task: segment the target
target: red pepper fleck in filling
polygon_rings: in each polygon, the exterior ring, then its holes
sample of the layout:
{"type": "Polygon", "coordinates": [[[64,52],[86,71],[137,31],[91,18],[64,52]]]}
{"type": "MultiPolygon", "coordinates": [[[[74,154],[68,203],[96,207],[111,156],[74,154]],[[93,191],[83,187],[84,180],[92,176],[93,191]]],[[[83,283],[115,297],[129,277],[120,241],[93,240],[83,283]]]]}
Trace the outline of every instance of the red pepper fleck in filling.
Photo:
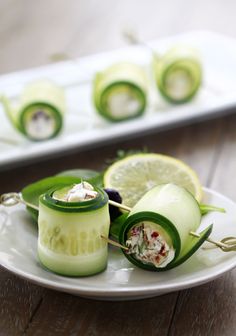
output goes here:
{"type": "Polygon", "coordinates": [[[164,252],[165,248],[165,245],[162,245],[162,246],[159,253],[161,256],[165,256],[166,254],[165,250],[164,252]]]}
{"type": "Polygon", "coordinates": [[[152,239],[153,238],[155,238],[159,236],[159,233],[155,231],[151,234],[152,239]]]}

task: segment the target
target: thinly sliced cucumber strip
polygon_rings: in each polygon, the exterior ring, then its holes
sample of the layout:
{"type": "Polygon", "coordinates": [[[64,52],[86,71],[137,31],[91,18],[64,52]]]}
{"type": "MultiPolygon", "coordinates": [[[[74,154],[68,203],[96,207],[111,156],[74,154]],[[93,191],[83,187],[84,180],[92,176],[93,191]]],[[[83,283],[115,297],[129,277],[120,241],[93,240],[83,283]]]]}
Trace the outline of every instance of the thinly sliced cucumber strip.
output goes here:
{"type": "Polygon", "coordinates": [[[154,61],[153,59],[155,77],[157,85],[160,91],[164,98],[173,103],[183,103],[188,101],[192,99],[197,93],[202,81],[202,68],[200,60],[198,56],[197,51],[188,47],[181,46],[170,49],[165,55],[158,59],[154,54],[154,61]]]}
{"type": "Polygon", "coordinates": [[[140,66],[130,63],[118,63],[97,74],[94,81],[93,93],[95,106],[99,114],[110,121],[121,121],[133,118],[139,116],[144,112],[146,105],[147,78],[144,71],[140,66]]]}
{"type": "Polygon", "coordinates": [[[39,208],[39,217],[38,224],[39,228],[38,245],[38,251],[39,257],[44,266],[54,272],[69,276],[88,276],[101,272],[106,268],[108,255],[107,243],[100,236],[108,237],[110,221],[108,206],[108,196],[102,189],[95,188],[97,195],[94,199],[82,202],[67,202],[52,198],[54,192],[46,193],[40,197],[39,208]]]}
{"type": "Polygon", "coordinates": [[[147,193],[140,200],[133,208],[120,230],[119,239],[120,243],[129,247],[130,240],[133,245],[129,252],[123,251],[125,256],[133,263],[142,268],[157,271],[167,270],[169,265],[174,265],[174,263],[181,255],[181,258],[178,264],[184,262],[201,244],[204,240],[205,234],[198,239],[194,239],[194,244],[192,244],[192,240],[189,236],[190,231],[194,231],[198,229],[201,219],[201,214],[199,206],[196,200],[188,191],[181,187],[171,184],[164,184],[153,188],[147,193]],[[156,256],[156,262],[153,262],[153,256],[156,256]],[[154,250],[157,248],[161,250],[154,250]]]}
{"type": "MultiPolygon", "coordinates": [[[[85,170],[75,169],[76,170],[62,172],[56,176],[49,177],[42,179],[27,186],[21,191],[24,202],[25,201],[36,206],[39,206],[39,197],[43,194],[49,191],[53,188],[62,188],[69,185],[79,183],[83,180],[88,182],[98,187],[102,186],[101,185],[101,178],[100,174],[94,171],[89,170],[85,170]]],[[[38,211],[32,208],[27,207],[27,209],[36,223],[38,222],[38,211]]]]}
{"type": "Polygon", "coordinates": [[[194,254],[197,250],[205,241],[210,235],[212,231],[213,226],[211,223],[211,225],[201,232],[199,234],[200,237],[196,237],[189,235],[188,241],[185,245],[178,257],[172,262],[167,266],[167,269],[170,269],[175,267],[183,263],[184,262],[194,254]]]}
{"type": "Polygon", "coordinates": [[[35,141],[40,141],[55,137],[60,131],[62,127],[65,110],[65,97],[64,90],[53,83],[49,81],[40,81],[27,85],[22,93],[18,107],[14,108],[6,97],[1,97],[1,101],[10,120],[15,128],[28,138],[35,141]]]}

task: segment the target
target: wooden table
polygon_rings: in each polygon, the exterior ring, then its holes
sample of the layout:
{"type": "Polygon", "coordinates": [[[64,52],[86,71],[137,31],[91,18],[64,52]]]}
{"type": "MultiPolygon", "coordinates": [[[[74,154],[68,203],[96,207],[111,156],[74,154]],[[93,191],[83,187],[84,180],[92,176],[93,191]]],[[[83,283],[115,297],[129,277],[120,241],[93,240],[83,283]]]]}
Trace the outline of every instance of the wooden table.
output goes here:
{"type": "MultiPolygon", "coordinates": [[[[235,13],[236,3],[232,1],[224,2],[214,0],[193,2],[187,1],[153,0],[145,1],[124,0],[116,1],[102,0],[70,1],[56,0],[35,2],[27,0],[1,0],[0,5],[0,73],[48,63],[50,54],[61,52],[66,52],[73,57],[123,46],[119,31],[126,25],[136,27],[143,39],[149,39],[190,29],[206,28],[230,34],[236,37],[235,13]]],[[[236,335],[236,270],[229,272],[220,278],[207,284],[191,289],[145,300],[124,302],[106,302],[89,300],[46,289],[32,284],[15,276],[1,268],[0,273],[0,335],[134,335],[201,335],[236,335]]],[[[63,159],[55,159],[10,170],[0,173],[0,193],[21,189],[26,184],[65,169],[81,167],[101,170],[106,159],[114,157],[118,149],[138,149],[146,147],[151,151],[172,155],[183,160],[194,168],[198,173],[203,185],[213,188],[236,200],[236,116],[232,115],[223,118],[193,125],[166,132],[152,134],[87,151],[79,151],[69,155],[64,155],[63,159]]]]}

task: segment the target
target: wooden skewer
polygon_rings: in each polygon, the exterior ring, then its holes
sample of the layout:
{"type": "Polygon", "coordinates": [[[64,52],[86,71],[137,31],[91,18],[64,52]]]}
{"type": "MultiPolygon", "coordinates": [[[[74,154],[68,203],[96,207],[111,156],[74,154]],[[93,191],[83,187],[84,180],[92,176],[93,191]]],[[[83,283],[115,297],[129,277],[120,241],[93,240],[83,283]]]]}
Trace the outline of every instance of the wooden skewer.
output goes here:
{"type": "Polygon", "coordinates": [[[107,242],[108,243],[114,246],[121,248],[125,250],[130,250],[125,246],[120,244],[115,241],[112,240],[102,235],[101,234],[101,238],[107,242]]]}
{"type": "MultiPolygon", "coordinates": [[[[220,249],[224,248],[228,248],[230,246],[226,244],[221,242],[222,241],[215,241],[210,238],[207,238],[206,241],[209,241],[207,242],[217,245],[215,246],[222,248],[220,249]]],[[[190,230],[189,234],[197,238],[201,237],[200,236],[198,233],[191,231],[190,230]]]]}
{"type": "MultiPolygon", "coordinates": [[[[230,244],[231,243],[227,244],[226,243],[219,241],[215,241],[210,238],[207,238],[206,241],[213,244],[217,247],[221,248],[222,250],[226,252],[232,250],[230,249],[235,249],[236,247],[234,242],[230,244]]],[[[109,204],[110,204],[119,208],[127,211],[131,211],[131,208],[119,203],[109,200],[109,204]]],[[[201,237],[200,236],[198,233],[191,231],[190,230],[189,234],[197,238],[201,237]]],[[[228,237],[224,238],[227,242],[227,238],[228,237]]],[[[234,238],[232,237],[231,237],[232,239],[234,238]]]]}
{"type": "Polygon", "coordinates": [[[132,209],[129,207],[123,204],[110,200],[109,201],[108,200],[109,204],[119,208],[126,211],[130,212],[132,209]]]}
{"type": "Polygon", "coordinates": [[[147,43],[139,38],[135,32],[129,29],[124,29],[122,33],[123,37],[127,40],[129,44],[136,45],[140,45],[144,47],[149,50],[153,54],[157,57],[159,57],[159,56],[156,50],[155,50],[147,43]]]}
{"type": "MultiPolygon", "coordinates": [[[[9,206],[16,205],[14,204],[20,203],[25,204],[25,205],[38,211],[39,207],[32,204],[28,202],[24,201],[19,193],[7,193],[9,194],[4,194],[0,196],[0,205],[9,206]]],[[[221,248],[221,250],[225,252],[234,251],[236,250],[236,244],[235,242],[236,238],[234,237],[226,237],[221,241],[216,241],[209,238],[205,240],[212,244],[213,244],[217,247],[221,248]],[[226,243],[227,240],[230,243],[226,243]]],[[[110,200],[109,199],[109,204],[129,212],[131,211],[131,208],[120,203],[110,200]]],[[[112,245],[123,249],[128,250],[128,248],[104,236],[100,237],[105,240],[112,245]]],[[[190,231],[189,234],[197,238],[201,237],[200,236],[199,234],[193,231],[190,231]]]]}

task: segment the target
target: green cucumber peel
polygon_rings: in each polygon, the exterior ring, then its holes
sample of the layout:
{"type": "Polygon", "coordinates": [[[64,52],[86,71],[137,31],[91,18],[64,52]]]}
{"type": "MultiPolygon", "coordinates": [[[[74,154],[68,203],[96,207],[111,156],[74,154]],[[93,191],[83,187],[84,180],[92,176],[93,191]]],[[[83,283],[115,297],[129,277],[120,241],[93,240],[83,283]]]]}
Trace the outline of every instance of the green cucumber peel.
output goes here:
{"type": "MultiPolygon", "coordinates": [[[[161,58],[153,57],[153,67],[157,86],[162,96],[169,102],[174,104],[178,104],[185,103],[191,100],[197,93],[199,89],[202,82],[202,68],[200,60],[195,50],[191,48],[187,47],[176,47],[171,49],[165,53],[161,58]],[[174,89],[168,86],[168,77],[176,73],[176,71],[180,71],[185,73],[188,79],[188,89],[183,94],[179,96],[170,91],[174,89]]],[[[174,80],[172,77],[172,85],[174,80]]]]}
{"type": "MultiPolygon", "coordinates": [[[[82,179],[84,182],[85,180],[95,186],[101,187],[100,186],[102,179],[99,173],[91,170],[85,170],[75,169],[77,170],[66,171],[62,172],[55,176],[48,177],[28,185],[21,191],[24,202],[25,201],[38,207],[39,205],[39,197],[47,192],[52,189],[59,188],[57,189],[70,185],[74,183],[80,183],[82,179]],[[90,174],[91,178],[87,178],[90,174]]],[[[38,211],[27,206],[27,209],[36,224],[38,220],[38,211]]]]}
{"type": "Polygon", "coordinates": [[[39,201],[43,204],[52,209],[63,212],[74,213],[85,212],[89,212],[100,209],[101,208],[108,203],[108,197],[107,193],[103,190],[97,187],[94,188],[95,191],[97,191],[98,195],[97,197],[90,200],[88,200],[77,202],[72,202],[62,201],[54,198],[53,195],[56,192],[62,192],[64,195],[64,192],[69,190],[72,189],[73,185],[68,186],[67,184],[67,186],[62,188],[58,187],[48,191],[44,194],[40,196],[39,201]]]}
{"type": "Polygon", "coordinates": [[[143,114],[146,107],[146,100],[147,82],[145,73],[142,67],[132,63],[120,62],[122,63],[114,64],[103,71],[96,74],[93,84],[93,98],[96,109],[99,114],[106,119],[113,122],[118,122],[135,118],[143,114]],[[116,111],[112,111],[109,105],[110,98],[118,94],[124,94],[127,94],[137,101],[139,105],[135,111],[124,111],[120,114],[116,111]]]}
{"type": "Polygon", "coordinates": [[[118,122],[132,119],[141,116],[144,112],[146,105],[146,96],[142,90],[137,86],[135,84],[130,82],[121,81],[119,82],[113,83],[108,86],[101,94],[99,100],[98,97],[95,101],[95,105],[99,114],[109,121],[114,122],[118,122]],[[136,97],[137,101],[138,99],[140,103],[140,108],[137,110],[135,114],[124,116],[113,116],[111,112],[107,108],[107,98],[112,95],[115,90],[120,89],[118,88],[123,88],[123,90],[131,91],[136,97]]]}
{"type": "Polygon", "coordinates": [[[18,124],[19,124],[18,128],[22,134],[23,134],[28,138],[33,141],[38,141],[47,140],[53,138],[58,135],[62,128],[63,124],[63,119],[62,114],[57,108],[50,104],[42,102],[38,101],[40,102],[33,102],[32,104],[28,105],[21,110],[20,109],[19,115],[19,119],[18,124]],[[27,115],[31,113],[34,109],[42,110],[46,110],[45,109],[49,112],[50,110],[50,116],[53,117],[53,118],[55,122],[55,126],[54,130],[51,134],[51,135],[47,137],[42,139],[31,136],[27,131],[26,123],[27,121],[27,115]]]}
{"type": "Polygon", "coordinates": [[[167,266],[163,268],[159,267],[155,267],[154,265],[148,264],[143,263],[132,256],[128,254],[122,250],[127,259],[132,263],[140,268],[153,271],[160,272],[164,271],[169,270],[182,264],[194,254],[206,240],[210,235],[213,228],[213,223],[205,229],[199,233],[199,237],[196,237],[189,234],[188,240],[185,244],[185,246],[180,249],[180,241],[177,237],[179,232],[175,231],[169,230],[169,225],[174,226],[168,219],[158,214],[153,214],[146,212],[146,217],[141,213],[137,213],[128,218],[127,220],[121,216],[112,234],[115,239],[118,231],[119,233],[119,242],[124,246],[127,238],[127,232],[134,226],[141,221],[148,220],[156,221],[160,225],[166,230],[167,226],[169,231],[167,231],[172,239],[174,238],[175,243],[173,246],[178,248],[176,251],[175,257],[167,266]],[[119,221],[121,222],[123,221],[122,225],[119,225],[119,221]],[[136,214],[136,219],[132,219],[136,214]],[[131,218],[130,222],[129,218],[131,218]],[[118,228],[120,232],[117,229],[118,228]]]}
{"type": "Polygon", "coordinates": [[[185,262],[188,259],[195,253],[211,234],[213,228],[213,224],[212,224],[199,233],[199,237],[197,237],[190,235],[188,241],[185,245],[178,257],[175,259],[162,270],[168,270],[178,266],[185,262]]]}
{"type": "MultiPolygon", "coordinates": [[[[152,212],[148,211],[142,211],[144,212],[139,212],[132,215],[128,217],[126,221],[123,224],[120,230],[119,237],[119,243],[125,246],[126,244],[127,236],[130,229],[137,224],[143,221],[150,221],[159,225],[164,229],[169,236],[172,241],[175,251],[175,255],[174,259],[175,261],[180,253],[181,249],[181,242],[179,234],[176,228],[172,222],[165,217],[157,213],[152,212]]],[[[135,265],[141,268],[152,271],[159,271],[167,268],[158,268],[153,265],[143,263],[135,258],[131,254],[127,254],[123,249],[122,251],[123,253],[128,260],[135,265]]]]}
{"type": "Polygon", "coordinates": [[[210,212],[215,212],[213,211],[217,212],[224,213],[227,211],[223,208],[218,207],[211,205],[203,204],[199,204],[200,212],[201,210],[201,215],[203,216],[209,213],[210,212]]]}
{"type": "Polygon", "coordinates": [[[5,96],[1,96],[0,100],[11,123],[17,130],[29,139],[33,141],[40,141],[49,139],[54,137],[61,131],[63,124],[63,116],[66,109],[65,94],[63,89],[55,84],[47,80],[42,81],[36,81],[24,86],[23,91],[19,97],[17,106],[12,106],[12,102],[5,96]],[[48,127],[38,128],[37,119],[37,113],[43,111],[48,123],[48,127]]]}

